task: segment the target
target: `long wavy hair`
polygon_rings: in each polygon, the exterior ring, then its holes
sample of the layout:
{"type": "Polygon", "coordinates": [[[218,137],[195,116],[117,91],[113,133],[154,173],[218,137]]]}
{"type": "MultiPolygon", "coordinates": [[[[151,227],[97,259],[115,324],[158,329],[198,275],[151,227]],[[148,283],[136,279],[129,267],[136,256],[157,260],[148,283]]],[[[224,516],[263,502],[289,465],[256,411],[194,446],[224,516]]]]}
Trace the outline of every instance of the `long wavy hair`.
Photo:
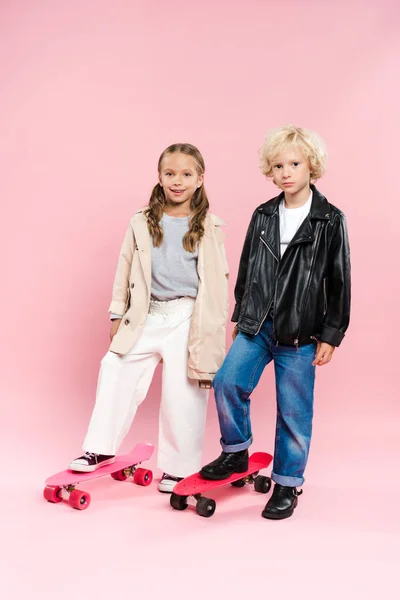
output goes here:
{"type": "MultiPolygon", "coordinates": [[[[183,246],[185,250],[193,253],[198,243],[204,235],[204,221],[209,208],[209,203],[203,183],[194,193],[191,199],[191,213],[189,223],[189,229],[183,238],[183,246]]],[[[166,200],[163,188],[158,182],[153,188],[149,202],[149,206],[145,209],[144,213],[147,219],[148,228],[153,240],[154,247],[159,247],[163,240],[163,230],[160,223],[163,213],[166,200]]],[[[161,173],[161,167],[163,159],[169,154],[178,153],[182,153],[193,157],[196,167],[197,173],[202,176],[205,171],[205,167],[204,160],[199,150],[193,145],[186,143],[177,143],[170,146],[164,150],[159,159],[158,164],[158,172],[161,173]]]]}

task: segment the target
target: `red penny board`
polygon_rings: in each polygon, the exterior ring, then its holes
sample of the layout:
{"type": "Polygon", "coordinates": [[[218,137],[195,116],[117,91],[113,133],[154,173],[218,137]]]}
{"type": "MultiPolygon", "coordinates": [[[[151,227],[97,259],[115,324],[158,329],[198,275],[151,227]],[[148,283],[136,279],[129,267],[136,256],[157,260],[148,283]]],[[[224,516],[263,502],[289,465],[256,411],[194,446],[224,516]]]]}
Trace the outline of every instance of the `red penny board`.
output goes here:
{"type": "Polygon", "coordinates": [[[72,485],[114,473],[144,461],[150,459],[153,453],[154,449],[153,445],[148,443],[140,443],[135,446],[130,453],[123,455],[117,455],[114,463],[101,467],[92,472],[77,472],[68,469],[55,474],[50,477],[46,480],[45,484],[49,486],[63,486],[72,485]]]}
{"type": "Polygon", "coordinates": [[[173,492],[180,496],[192,496],[196,494],[203,493],[223,486],[242,479],[260,470],[267,468],[270,464],[273,458],[270,454],[262,452],[254,452],[249,458],[248,470],[242,473],[236,473],[225,479],[221,480],[211,480],[203,478],[199,473],[194,474],[182,480],[175,485],[173,492]]]}

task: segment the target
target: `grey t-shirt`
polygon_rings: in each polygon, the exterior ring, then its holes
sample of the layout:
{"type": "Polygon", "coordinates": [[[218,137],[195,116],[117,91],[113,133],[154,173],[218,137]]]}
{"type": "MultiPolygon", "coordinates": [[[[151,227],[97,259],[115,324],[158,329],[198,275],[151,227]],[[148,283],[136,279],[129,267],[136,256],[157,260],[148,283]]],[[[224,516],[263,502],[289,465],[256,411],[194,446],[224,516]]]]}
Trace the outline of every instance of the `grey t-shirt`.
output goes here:
{"type": "Polygon", "coordinates": [[[152,300],[167,301],[187,296],[195,298],[198,292],[198,275],[197,271],[198,249],[193,253],[186,251],[183,246],[183,238],[189,227],[189,217],[177,218],[164,214],[160,222],[163,230],[164,237],[160,247],[154,247],[151,241],[152,263],[152,283],[151,296],[152,300]]]}

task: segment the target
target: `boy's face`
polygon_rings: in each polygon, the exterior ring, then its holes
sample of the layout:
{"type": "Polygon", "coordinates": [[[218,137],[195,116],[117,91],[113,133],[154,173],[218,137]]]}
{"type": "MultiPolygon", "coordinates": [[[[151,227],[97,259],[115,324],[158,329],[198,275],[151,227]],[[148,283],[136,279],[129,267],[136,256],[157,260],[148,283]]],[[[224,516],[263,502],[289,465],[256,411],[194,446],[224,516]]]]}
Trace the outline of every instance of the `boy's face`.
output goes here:
{"type": "Polygon", "coordinates": [[[308,163],[301,149],[294,143],[283,148],[278,155],[276,155],[272,162],[272,166],[273,180],[276,185],[288,195],[295,195],[310,185],[310,171],[308,163]]]}

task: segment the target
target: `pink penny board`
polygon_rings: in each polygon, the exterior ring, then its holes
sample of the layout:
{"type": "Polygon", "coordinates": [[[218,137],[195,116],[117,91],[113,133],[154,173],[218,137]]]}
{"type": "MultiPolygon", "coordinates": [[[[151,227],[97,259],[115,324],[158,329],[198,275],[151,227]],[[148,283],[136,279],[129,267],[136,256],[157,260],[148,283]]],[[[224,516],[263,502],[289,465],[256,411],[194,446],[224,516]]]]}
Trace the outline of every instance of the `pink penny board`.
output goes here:
{"type": "Polygon", "coordinates": [[[269,477],[261,476],[255,476],[259,471],[268,467],[272,461],[272,455],[262,452],[255,452],[249,458],[249,462],[247,471],[240,473],[236,473],[225,479],[221,480],[211,480],[203,478],[199,473],[194,474],[182,480],[175,485],[171,498],[170,503],[172,507],[178,510],[184,510],[188,506],[187,497],[195,497],[197,501],[196,508],[197,512],[202,516],[209,517],[214,513],[216,504],[214,500],[206,498],[201,494],[233,483],[234,487],[241,487],[249,483],[253,483],[256,491],[263,493],[267,493],[271,485],[271,481],[269,477]]]}
{"type": "Polygon", "coordinates": [[[108,475],[111,475],[114,479],[122,481],[132,475],[135,483],[146,486],[150,484],[152,480],[152,472],[145,469],[137,468],[138,464],[151,458],[154,448],[152,444],[146,443],[140,443],[135,446],[132,451],[124,455],[117,455],[114,463],[101,467],[95,471],[91,472],[79,472],[68,469],[55,474],[50,477],[45,481],[44,498],[50,502],[58,503],[64,500],[68,500],[71,506],[80,510],[88,508],[90,501],[90,496],[88,493],[75,489],[77,484],[108,475]]]}

